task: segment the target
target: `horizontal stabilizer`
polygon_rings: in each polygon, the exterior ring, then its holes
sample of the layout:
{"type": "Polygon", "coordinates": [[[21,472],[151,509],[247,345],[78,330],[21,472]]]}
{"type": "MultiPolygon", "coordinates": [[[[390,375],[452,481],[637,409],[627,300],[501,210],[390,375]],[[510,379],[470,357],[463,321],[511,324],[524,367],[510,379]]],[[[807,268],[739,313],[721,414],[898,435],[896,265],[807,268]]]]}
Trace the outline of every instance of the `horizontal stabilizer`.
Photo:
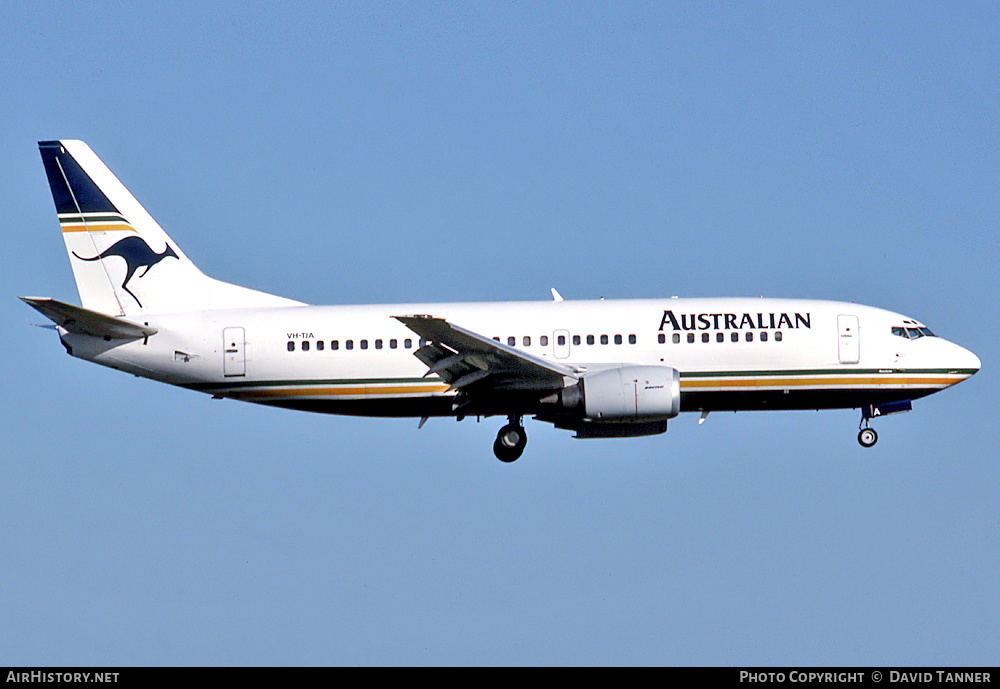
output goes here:
{"type": "Polygon", "coordinates": [[[92,336],[116,339],[137,339],[147,337],[156,333],[157,329],[132,322],[48,298],[20,297],[26,303],[31,306],[68,332],[92,336]]]}

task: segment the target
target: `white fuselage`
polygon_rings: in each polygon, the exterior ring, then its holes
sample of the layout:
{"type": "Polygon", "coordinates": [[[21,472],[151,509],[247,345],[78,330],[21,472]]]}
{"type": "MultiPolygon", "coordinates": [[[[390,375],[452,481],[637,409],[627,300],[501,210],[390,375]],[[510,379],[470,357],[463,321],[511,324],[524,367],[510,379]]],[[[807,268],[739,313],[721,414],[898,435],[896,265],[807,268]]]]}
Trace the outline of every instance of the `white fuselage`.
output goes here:
{"type": "Polygon", "coordinates": [[[835,408],[921,397],[966,379],[980,367],[973,353],[936,336],[909,338],[893,333],[893,328],[923,327],[911,319],[885,310],[849,303],[803,300],[730,298],[674,299],[283,307],[218,310],[148,316],[141,320],[159,331],[148,339],[122,343],[63,333],[63,339],[74,355],[152,379],[240,400],[332,413],[417,417],[450,414],[453,391],[414,356],[421,339],[393,317],[421,314],[442,318],[536,357],[571,366],[582,373],[626,365],[669,366],[680,371],[681,411],[835,408]]]}

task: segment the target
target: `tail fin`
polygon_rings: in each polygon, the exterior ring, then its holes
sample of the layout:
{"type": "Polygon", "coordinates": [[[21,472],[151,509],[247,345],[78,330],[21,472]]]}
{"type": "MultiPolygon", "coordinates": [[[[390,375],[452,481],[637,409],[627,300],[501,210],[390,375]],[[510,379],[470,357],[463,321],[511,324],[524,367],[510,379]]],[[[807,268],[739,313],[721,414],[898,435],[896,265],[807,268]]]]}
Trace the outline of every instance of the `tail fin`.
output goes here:
{"type": "Polygon", "coordinates": [[[80,140],[38,142],[83,307],[99,312],[122,316],[141,312],[160,313],[226,308],[298,305],[293,301],[218,281],[203,275],[87,145],[80,140]]]}

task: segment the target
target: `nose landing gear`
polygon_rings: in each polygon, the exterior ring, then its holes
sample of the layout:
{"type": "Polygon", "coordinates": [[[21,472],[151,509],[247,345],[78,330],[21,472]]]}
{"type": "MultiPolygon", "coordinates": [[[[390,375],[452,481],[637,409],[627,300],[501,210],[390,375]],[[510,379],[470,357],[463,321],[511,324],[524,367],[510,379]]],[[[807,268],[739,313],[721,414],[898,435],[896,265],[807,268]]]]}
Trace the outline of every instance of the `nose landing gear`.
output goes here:
{"type": "Polygon", "coordinates": [[[866,422],[858,434],[858,442],[864,447],[868,448],[873,446],[877,443],[878,436],[875,430],[867,426],[866,422]]]}
{"type": "Polygon", "coordinates": [[[521,456],[527,443],[527,435],[521,423],[521,416],[510,415],[508,424],[501,428],[499,432],[493,447],[496,457],[501,461],[507,463],[513,462],[521,456]]]}
{"type": "Polygon", "coordinates": [[[862,419],[859,428],[858,441],[864,448],[869,448],[875,445],[878,439],[876,431],[870,427],[870,419],[909,411],[913,408],[911,401],[907,399],[862,406],[862,419]]]}

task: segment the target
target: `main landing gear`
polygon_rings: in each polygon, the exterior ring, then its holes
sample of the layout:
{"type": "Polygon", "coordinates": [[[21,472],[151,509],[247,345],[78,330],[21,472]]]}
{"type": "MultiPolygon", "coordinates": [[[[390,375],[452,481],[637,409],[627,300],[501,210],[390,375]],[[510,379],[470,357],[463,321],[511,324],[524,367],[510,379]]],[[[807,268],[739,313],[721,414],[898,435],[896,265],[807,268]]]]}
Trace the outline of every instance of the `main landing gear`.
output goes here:
{"type": "Polygon", "coordinates": [[[500,461],[508,463],[513,462],[521,456],[527,443],[527,435],[522,425],[520,416],[510,415],[508,424],[501,428],[493,447],[495,455],[500,461]]]}

